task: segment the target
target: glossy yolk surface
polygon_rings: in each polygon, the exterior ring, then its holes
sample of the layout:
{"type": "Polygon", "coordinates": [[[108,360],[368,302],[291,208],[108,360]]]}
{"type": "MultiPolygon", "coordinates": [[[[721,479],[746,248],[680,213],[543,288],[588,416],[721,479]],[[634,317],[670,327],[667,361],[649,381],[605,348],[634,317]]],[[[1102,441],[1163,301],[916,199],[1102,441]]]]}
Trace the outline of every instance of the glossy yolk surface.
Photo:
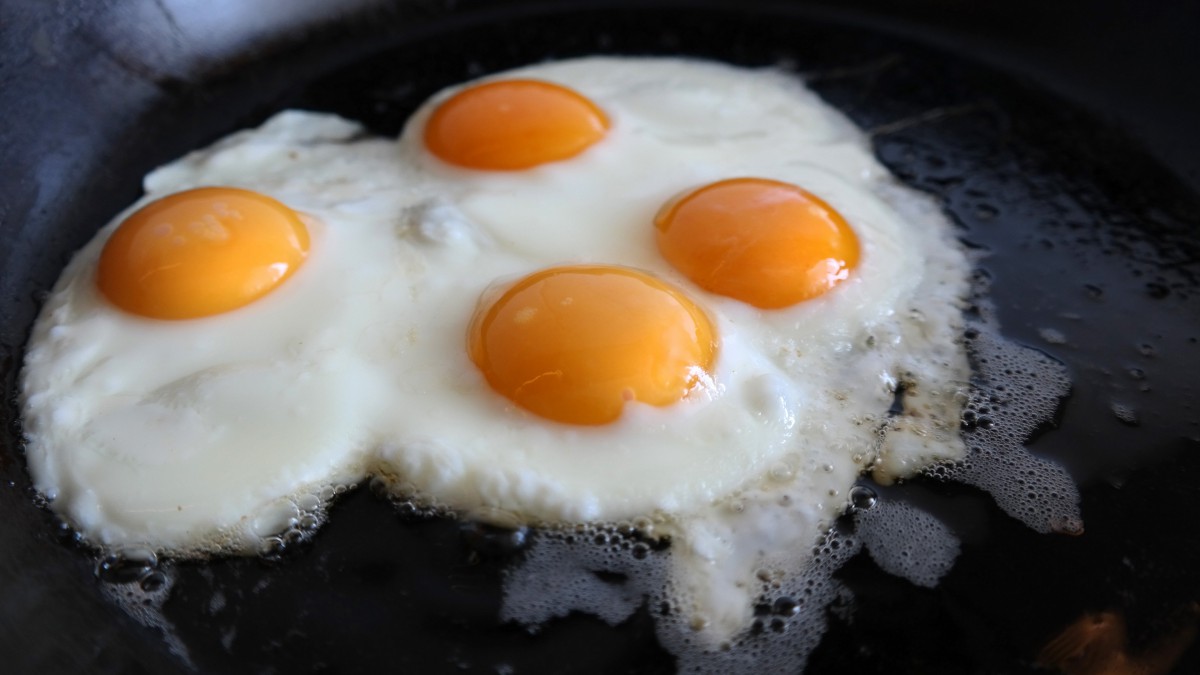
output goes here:
{"type": "Polygon", "coordinates": [[[100,291],[114,304],[127,312],[155,319],[188,319],[221,313],[246,305],[274,289],[297,269],[307,256],[310,235],[295,211],[268,196],[236,188],[212,187],[182,191],[152,202],[125,219],[105,245],[99,261],[97,280],[100,291]]]}
{"type": "Polygon", "coordinates": [[[792,184],[757,178],[737,178],[705,185],[665,204],[655,218],[658,248],[667,261],[702,288],[762,308],[782,308],[819,296],[847,278],[859,259],[859,240],[842,216],[819,198],[792,184]]]}
{"type": "Polygon", "coordinates": [[[676,402],[707,379],[716,353],[716,334],[707,316],[678,289],[638,270],[609,266],[568,266],[545,269],[521,279],[492,302],[480,305],[468,333],[468,352],[493,389],[528,411],[555,421],[583,425],[598,425],[617,421],[626,403],[634,400],[662,407],[676,402]]]}
{"type": "Polygon", "coordinates": [[[445,101],[433,112],[425,127],[424,142],[429,151],[444,161],[467,168],[485,170],[518,170],[573,157],[603,138],[609,126],[607,117],[592,101],[570,89],[544,81],[516,79],[491,82],[465,89],[445,101]]]}

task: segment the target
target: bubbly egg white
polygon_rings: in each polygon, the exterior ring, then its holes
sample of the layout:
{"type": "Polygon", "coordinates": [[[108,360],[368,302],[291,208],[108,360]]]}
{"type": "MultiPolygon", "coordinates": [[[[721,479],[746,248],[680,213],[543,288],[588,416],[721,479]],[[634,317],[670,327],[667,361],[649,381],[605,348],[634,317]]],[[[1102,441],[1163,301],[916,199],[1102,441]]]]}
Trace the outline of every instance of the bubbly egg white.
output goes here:
{"type": "Polygon", "coordinates": [[[863,134],[786,73],[672,59],[589,58],[531,67],[499,75],[539,78],[572,87],[601,106],[613,123],[608,137],[576,158],[521,172],[476,172],[445,165],[422,149],[421,132],[431,110],[455,90],[444,91],[416,112],[399,139],[369,138],[357,124],[331,115],[288,111],[151,173],[145,180],[145,197],[103,229],[68,265],[34,328],[23,377],[24,429],[34,486],[91,542],[104,547],[146,546],[181,555],[214,550],[251,551],[298,514],[303,495],[377,474],[402,491],[464,515],[503,522],[651,521],[673,540],[673,585],[691,604],[699,625],[725,635],[745,627],[756,585],[749,581],[765,566],[803,556],[845,504],[848,487],[868,467],[885,477],[899,477],[964,452],[956,431],[969,372],[960,337],[968,265],[945,220],[925,198],[899,186],[872,157],[863,134]],[[490,389],[464,350],[468,323],[481,297],[522,275],[556,264],[612,263],[647,270],[683,288],[712,318],[721,342],[711,387],[665,409],[633,403],[616,424],[574,428],[532,416],[490,389]],[[238,186],[268,194],[302,213],[313,235],[309,260],[274,293],[225,315],[175,322],[140,319],[108,305],[93,285],[99,252],[121,219],[147,202],[190,187],[238,186]],[[819,298],[783,310],[762,310],[700,290],[658,256],[652,222],[658,207],[680,192],[715,180],[752,175],[794,183],[824,199],[844,216],[861,239],[861,261],[848,280],[819,298]],[[905,414],[888,416],[899,382],[906,384],[905,414]]]}

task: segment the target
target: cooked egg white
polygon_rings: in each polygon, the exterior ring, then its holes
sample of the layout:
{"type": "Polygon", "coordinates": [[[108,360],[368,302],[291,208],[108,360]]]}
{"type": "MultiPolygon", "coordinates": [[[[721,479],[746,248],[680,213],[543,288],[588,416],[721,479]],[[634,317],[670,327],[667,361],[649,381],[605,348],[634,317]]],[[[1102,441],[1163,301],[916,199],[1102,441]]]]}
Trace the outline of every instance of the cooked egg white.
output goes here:
{"type": "Polygon", "coordinates": [[[421,139],[432,112],[456,90],[441,93],[416,112],[398,140],[370,138],[354,123],[326,114],[288,111],[155,171],[145,179],[146,196],[102,230],[68,265],[33,330],[23,377],[24,428],[34,485],[90,542],[103,547],[146,546],[177,554],[258,550],[262,537],[280,531],[321,488],[379,474],[396,489],[468,516],[511,522],[617,521],[648,517],[673,538],[674,586],[717,635],[746,627],[757,571],[774,560],[801,558],[846,501],[848,486],[868,467],[893,478],[963,453],[956,429],[969,369],[959,339],[968,265],[945,220],[925,199],[899,186],[872,157],[863,135],[786,73],[683,60],[590,58],[530,67],[488,79],[531,78],[568,86],[602,109],[610,125],[601,140],[573,157],[516,172],[458,168],[431,154],[421,139]],[[677,403],[660,407],[631,401],[614,424],[579,426],[543,419],[494,391],[466,353],[467,333],[476,308],[518,278],[547,267],[583,263],[616,265],[646,271],[682,290],[707,314],[719,338],[717,357],[703,384],[677,403]],[[107,239],[129,213],[166,194],[212,185],[240,187],[271,196],[300,214],[312,238],[306,262],[270,294],[226,313],[181,321],[148,320],[117,309],[96,289],[97,262],[107,239]],[[655,245],[653,219],[664,203],[684,191],[718,180],[750,176],[796,184],[835,208],[858,235],[862,258],[847,279],[822,296],[786,308],[765,310],[701,289],[664,260],[655,245]],[[905,415],[888,416],[899,381],[907,385],[905,415]]]}

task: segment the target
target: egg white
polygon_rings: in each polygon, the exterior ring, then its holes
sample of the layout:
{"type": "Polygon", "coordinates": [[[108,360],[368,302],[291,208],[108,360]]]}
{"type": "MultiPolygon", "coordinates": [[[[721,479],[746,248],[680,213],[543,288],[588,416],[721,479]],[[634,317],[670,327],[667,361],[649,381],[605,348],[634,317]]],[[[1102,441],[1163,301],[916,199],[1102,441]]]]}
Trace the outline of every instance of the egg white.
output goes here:
{"type": "Polygon", "coordinates": [[[415,113],[398,141],[367,137],[358,125],[331,115],[290,111],[155,171],[145,179],[146,196],[100,231],[66,268],[33,330],[22,381],[28,464],[36,487],[91,543],[111,547],[142,545],[176,553],[255,550],[262,537],[286,526],[301,496],[377,473],[399,490],[470,516],[531,522],[611,521],[651,515],[678,540],[676,585],[725,631],[744,625],[749,606],[746,578],[771,557],[800,555],[844,505],[846,488],[869,465],[895,477],[962,454],[957,425],[968,368],[959,337],[968,265],[945,220],[926,200],[898,186],[870,154],[864,136],[788,74],[685,60],[590,58],[534,66],[494,77],[531,77],[561,83],[593,99],[612,119],[609,137],[573,159],[519,172],[476,172],[448,166],[425,152],[419,139],[430,111],[456,89],[440,93],[415,113]],[[592,429],[558,424],[530,415],[490,389],[465,352],[467,322],[488,289],[547,266],[581,262],[616,264],[647,270],[683,288],[713,319],[721,340],[711,388],[670,407],[631,404],[617,423],[592,429]],[[172,323],[124,315],[101,298],[93,283],[100,248],[124,216],[151,199],[206,184],[263,191],[304,214],[313,235],[310,258],[286,284],[257,302],[224,315],[172,323]],[[848,280],[824,296],[786,309],[765,311],[700,290],[665,263],[655,248],[652,218],[668,198],[709,181],[752,175],[795,183],[832,204],[855,229],[863,249],[859,265],[848,280]],[[909,383],[908,416],[888,417],[896,382],[909,383]]]}

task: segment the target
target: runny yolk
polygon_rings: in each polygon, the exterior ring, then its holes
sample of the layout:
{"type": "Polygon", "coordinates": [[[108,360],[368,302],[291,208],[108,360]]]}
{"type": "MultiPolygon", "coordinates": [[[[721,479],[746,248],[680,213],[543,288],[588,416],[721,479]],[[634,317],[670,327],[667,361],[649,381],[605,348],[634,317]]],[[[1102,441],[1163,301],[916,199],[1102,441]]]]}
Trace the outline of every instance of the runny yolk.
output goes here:
{"type": "Polygon", "coordinates": [[[429,151],[446,162],[471,169],[492,170],[518,170],[573,157],[600,140],[610,127],[606,115],[591,101],[573,90],[544,81],[515,79],[490,82],[460,91],[435,109],[425,126],[424,141],[429,151]]]}
{"type": "Polygon", "coordinates": [[[626,402],[637,401],[663,407],[676,402],[708,379],[716,351],[715,332],[707,316],[678,289],[646,273],[622,267],[581,265],[548,268],[521,279],[493,300],[479,305],[468,334],[468,353],[493,389],[532,413],[559,422],[581,425],[600,425],[617,421],[626,402]]]}
{"type": "Polygon", "coordinates": [[[859,243],[854,232],[840,214],[822,200],[795,185],[761,178],[737,178],[705,185],[665,204],[655,218],[659,251],[669,263],[702,288],[765,309],[786,307],[822,295],[847,278],[859,260],[859,243]]]}
{"type": "Polygon", "coordinates": [[[188,319],[221,313],[246,305],[274,289],[297,269],[307,256],[310,234],[296,212],[271,197],[246,190],[224,187],[208,187],[178,192],[148,204],[125,219],[107,242],[100,256],[97,278],[99,290],[115,305],[130,313],[156,319],[188,319]]]}

